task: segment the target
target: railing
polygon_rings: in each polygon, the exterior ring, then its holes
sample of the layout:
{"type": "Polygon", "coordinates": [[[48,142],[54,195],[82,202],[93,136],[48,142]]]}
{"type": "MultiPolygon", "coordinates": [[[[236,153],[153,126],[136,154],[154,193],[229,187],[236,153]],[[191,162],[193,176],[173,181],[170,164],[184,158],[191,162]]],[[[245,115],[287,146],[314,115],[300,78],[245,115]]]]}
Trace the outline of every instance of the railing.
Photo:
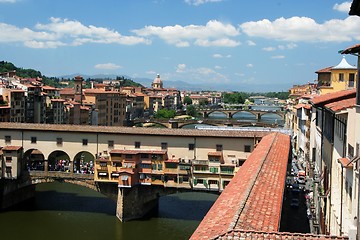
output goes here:
{"type": "Polygon", "coordinates": [[[192,164],[195,165],[209,165],[209,160],[192,160],[192,164]]]}

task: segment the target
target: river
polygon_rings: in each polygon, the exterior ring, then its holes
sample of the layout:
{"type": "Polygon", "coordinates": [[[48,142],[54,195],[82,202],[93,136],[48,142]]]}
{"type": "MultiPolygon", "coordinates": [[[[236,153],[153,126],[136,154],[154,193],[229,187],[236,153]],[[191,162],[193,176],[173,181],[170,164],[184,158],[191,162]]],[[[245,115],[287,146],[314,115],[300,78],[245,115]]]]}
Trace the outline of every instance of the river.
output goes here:
{"type": "Polygon", "coordinates": [[[159,240],[164,239],[188,239],[219,195],[196,192],[176,194],[171,195],[160,198],[158,213],[154,216],[148,217],[144,219],[131,221],[123,223],[118,220],[115,215],[116,205],[113,201],[107,198],[103,195],[90,189],[83,187],[66,183],[55,182],[53,183],[44,183],[36,186],[36,196],[33,200],[9,210],[0,212],[0,233],[1,239],[35,239],[39,240],[46,239],[56,240],[85,239],[99,239],[103,240],[112,239],[124,240],[139,239],[155,239],[159,240]]]}

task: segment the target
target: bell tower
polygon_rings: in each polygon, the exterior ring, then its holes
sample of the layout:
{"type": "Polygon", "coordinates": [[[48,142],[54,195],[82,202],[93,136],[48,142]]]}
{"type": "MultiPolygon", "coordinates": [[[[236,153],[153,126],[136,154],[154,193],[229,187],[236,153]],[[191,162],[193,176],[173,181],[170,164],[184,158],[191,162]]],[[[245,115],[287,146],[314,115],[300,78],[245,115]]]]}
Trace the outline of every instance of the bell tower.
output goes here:
{"type": "Polygon", "coordinates": [[[75,101],[81,104],[82,104],[83,97],[82,96],[82,88],[83,78],[80,76],[76,76],[74,79],[75,96],[75,101]]]}

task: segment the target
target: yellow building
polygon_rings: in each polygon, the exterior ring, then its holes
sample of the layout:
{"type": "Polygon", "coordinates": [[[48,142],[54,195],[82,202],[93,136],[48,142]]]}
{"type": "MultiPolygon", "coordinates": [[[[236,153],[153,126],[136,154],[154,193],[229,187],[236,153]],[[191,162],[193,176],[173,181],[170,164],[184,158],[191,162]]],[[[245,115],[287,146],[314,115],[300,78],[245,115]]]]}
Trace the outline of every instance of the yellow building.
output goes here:
{"type": "Polygon", "coordinates": [[[319,94],[323,94],[335,92],[354,88],[356,85],[357,74],[357,70],[356,66],[351,66],[346,60],[344,56],[342,60],[338,65],[333,67],[329,67],[316,71],[318,75],[318,90],[319,94]]]}

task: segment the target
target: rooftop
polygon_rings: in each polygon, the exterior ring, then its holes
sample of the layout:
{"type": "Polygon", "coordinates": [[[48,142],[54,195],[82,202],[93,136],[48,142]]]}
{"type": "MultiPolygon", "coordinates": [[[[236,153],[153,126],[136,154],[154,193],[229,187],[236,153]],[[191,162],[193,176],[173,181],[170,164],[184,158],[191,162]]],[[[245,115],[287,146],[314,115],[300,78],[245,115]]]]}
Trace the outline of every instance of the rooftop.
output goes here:
{"type": "Polygon", "coordinates": [[[311,103],[315,105],[320,105],[329,103],[335,101],[339,101],[344,99],[351,98],[356,96],[356,89],[350,89],[352,90],[347,90],[339,91],[322,95],[312,98],[312,100],[310,100],[311,103]]]}
{"type": "Polygon", "coordinates": [[[266,130],[262,131],[256,131],[216,130],[206,129],[208,130],[190,129],[179,129],[157,128],[146,128],[126,127],[104,126],[77,125],[53,124],[38,124],[7,122],[0,122],[0,128],[3,129],[16,130],[33,131],[31,130],[46,132],[67,132],[69,131],[83,133],[95,133],[122,134],[145,135],[175,136],[186,137],[209,137],[246,138],[261,138],[270,133],[272,133],[266,130]]]}

